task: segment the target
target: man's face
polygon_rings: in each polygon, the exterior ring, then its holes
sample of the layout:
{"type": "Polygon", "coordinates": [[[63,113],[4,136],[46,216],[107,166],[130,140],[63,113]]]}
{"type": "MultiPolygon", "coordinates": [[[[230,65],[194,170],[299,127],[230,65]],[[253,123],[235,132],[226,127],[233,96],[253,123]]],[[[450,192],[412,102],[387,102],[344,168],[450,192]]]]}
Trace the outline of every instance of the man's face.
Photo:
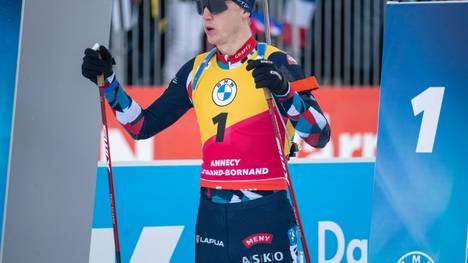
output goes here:
{"type": "Polygon", "coordinates": [[[218,46],[230,41],[230,39],[235,38],[238,34],[243,22],[243,17],[248,17],[249,16],[245,11],[232,1],[225,1],[227,8],[226,10],[218,14],[212,14],[209,9],[205,7],[203,11],[202,15],[204,26],[204,30],[207,36],[208,42],[214,45],[218,46]]]}

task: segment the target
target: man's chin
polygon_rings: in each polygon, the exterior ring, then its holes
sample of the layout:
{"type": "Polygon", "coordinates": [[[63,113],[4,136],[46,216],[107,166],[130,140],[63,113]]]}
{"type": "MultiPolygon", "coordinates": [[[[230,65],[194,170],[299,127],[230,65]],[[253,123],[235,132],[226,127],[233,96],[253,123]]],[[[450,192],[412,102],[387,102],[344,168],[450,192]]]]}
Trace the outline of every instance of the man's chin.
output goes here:
{"type": "Polygon", "coordinates": [[[212,45],[217,46],[219,43],[219,39],[215,38],[217,37],[210,36],[212,37],[208,36],[207,37],[208,44],[209,43],[212,45]]]}

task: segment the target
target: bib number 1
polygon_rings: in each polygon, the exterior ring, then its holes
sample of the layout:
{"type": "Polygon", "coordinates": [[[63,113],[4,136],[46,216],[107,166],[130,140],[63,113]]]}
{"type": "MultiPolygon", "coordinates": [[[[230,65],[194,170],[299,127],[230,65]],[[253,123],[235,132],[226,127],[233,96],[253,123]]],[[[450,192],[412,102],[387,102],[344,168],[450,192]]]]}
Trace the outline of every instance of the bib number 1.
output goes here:
{"type": "Polygon", "coordinates": [[[224,137],[227,119],[228,113],[221,113],[219,114],[213,118],[212,117],[213,124],[217,125],[217,131],[216,138],[216,142],[222,142],[224,141],[224,137]]]}

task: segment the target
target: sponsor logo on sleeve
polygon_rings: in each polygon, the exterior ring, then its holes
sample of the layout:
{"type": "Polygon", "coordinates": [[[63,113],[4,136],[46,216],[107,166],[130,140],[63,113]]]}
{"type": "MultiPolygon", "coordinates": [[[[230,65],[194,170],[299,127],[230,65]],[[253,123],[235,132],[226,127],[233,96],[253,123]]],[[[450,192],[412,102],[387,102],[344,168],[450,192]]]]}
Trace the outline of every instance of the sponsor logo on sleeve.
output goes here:
{"type": "Polygon", "coordinates": [[[297,239],[297,231],[296,227],[294,227],[288,230],[288,237],[290,245],[290,253],[293,260],[293,261],[291,262],[296,263],[298,259],[297,239]]]}

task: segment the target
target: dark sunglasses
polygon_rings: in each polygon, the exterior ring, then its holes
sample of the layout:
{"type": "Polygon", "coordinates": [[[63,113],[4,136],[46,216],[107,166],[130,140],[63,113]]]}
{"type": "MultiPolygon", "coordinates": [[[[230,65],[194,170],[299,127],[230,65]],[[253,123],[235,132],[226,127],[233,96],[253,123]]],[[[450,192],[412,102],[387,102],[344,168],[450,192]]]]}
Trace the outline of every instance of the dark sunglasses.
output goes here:
{"type": "Polygon", "coordinates": [[[211,14],[218,14],[223,12],[228,9],[228,7],[225,1],[226,0],[196,0],[197,10],[200,15],[202,15],[205,7],[207,7],[211,14]]]}

